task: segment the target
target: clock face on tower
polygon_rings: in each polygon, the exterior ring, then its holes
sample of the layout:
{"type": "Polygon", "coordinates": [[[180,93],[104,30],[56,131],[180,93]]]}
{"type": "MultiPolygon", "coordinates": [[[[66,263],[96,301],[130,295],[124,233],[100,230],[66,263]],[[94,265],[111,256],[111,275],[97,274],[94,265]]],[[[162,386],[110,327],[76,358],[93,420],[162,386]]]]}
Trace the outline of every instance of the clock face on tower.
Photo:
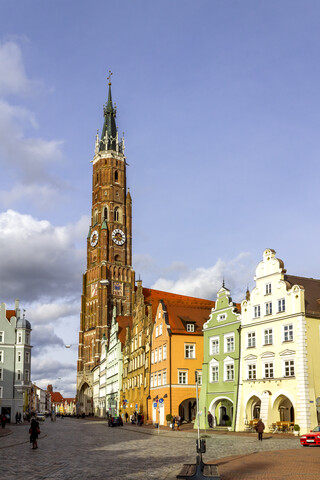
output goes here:
{"type": "Polygon", "coordinates": [[[92,247],[96,246],[98,242],[99,235],[97,230],[94,230],[91,234],[90,239],[90,243],[92,247]]]}
{"type": "Polygon", "coordinates": [[[118,245],[122,245],[125,243],[126,239],[126,237],[124,233],[121,229],[114,229],[112,233],[112,239],[114,243],[118,245]]]}

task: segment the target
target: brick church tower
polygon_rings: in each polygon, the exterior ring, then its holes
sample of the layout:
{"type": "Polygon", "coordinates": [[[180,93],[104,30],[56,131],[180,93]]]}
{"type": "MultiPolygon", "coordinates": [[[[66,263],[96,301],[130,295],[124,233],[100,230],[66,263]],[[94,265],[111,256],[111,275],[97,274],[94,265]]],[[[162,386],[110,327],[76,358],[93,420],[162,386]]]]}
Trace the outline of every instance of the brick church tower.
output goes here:
{"type": "Polygon", "coordinates": [[[92,186],[92,200],[91,223],[87,239],[87,268],[83,278],[83,287],[81,303],[78,362],[77,371],[77,391],[78,407],[80,412],[90,413],[92,409],[92,368],[99,362],[101,341],[102,337],[108,338],[108,331],[111,321],[113,307],[116,306],[117,315],[131,315],[135,280],[135,276],[132,266],[132,204],[131,197],[126,184],[126,159],[124,155],[124,139],[119,140],[118,132],[116,124],[116,111],[112,101],[110,76],[109,85],[108,100],[104,108],[104,122],[101,137],[97,134],[93,161],[92,186]]]}

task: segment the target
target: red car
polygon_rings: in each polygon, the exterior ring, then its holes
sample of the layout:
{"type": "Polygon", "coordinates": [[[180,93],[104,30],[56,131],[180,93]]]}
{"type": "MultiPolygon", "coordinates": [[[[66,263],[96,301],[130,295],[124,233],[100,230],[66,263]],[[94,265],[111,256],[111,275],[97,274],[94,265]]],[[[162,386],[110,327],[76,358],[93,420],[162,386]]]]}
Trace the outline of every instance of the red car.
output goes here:
{"type": "Polygon", "coordinates": [[[303,446],[315,445],[319,445],[320,447],[320,426],[316,426],[311,432],[301,436],[300,439],[300,444],[303,446]]]}

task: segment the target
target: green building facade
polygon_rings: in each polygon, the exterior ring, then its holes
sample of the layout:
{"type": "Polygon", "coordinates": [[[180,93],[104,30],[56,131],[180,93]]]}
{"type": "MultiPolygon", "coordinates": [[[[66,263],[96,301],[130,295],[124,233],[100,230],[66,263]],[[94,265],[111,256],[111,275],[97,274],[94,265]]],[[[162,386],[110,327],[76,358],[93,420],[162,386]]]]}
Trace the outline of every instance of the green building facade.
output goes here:
{"type": "Polygon", "coordinates": [[[230,295],[230,291],[223,285],[217,293],[217,300],[208,321],[203,325],[204,343],[204,360],[202,368],[202,384],[199,402],[199,411],[200,429],[208,428],[208,412],[210,411],[213,417],[213,426],[231,426],[233,431],[235,428],[236,410],[238,390],[239,372],[240,340],[240,306],[233,303],[230,295]]]}

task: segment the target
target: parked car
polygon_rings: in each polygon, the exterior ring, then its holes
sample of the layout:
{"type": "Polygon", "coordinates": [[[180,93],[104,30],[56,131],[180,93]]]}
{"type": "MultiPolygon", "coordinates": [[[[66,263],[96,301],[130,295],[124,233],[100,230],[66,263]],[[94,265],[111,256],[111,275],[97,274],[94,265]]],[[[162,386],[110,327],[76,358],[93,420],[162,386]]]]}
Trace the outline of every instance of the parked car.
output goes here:
{"type": "Polygon", "coordinates": [[[45,414],[43,413],[37,413],[36,415],[36,419],[39,421],[45,421],[45,414]]]}
{"type": "Polygon", "coordinates": [[[110,417],[108,421],[108,426],[110,427],[119,426],[123,426],[123,422],[121,417],[120,416],[116,416],[114,417],[110,417]]]}
{"type": "Polygon", "coordinates": [[[316,426],[310,433],[305,434],[300,437],[300,444],[303,446],[316,445],[320,445],[320,426],[316,426]]]}

